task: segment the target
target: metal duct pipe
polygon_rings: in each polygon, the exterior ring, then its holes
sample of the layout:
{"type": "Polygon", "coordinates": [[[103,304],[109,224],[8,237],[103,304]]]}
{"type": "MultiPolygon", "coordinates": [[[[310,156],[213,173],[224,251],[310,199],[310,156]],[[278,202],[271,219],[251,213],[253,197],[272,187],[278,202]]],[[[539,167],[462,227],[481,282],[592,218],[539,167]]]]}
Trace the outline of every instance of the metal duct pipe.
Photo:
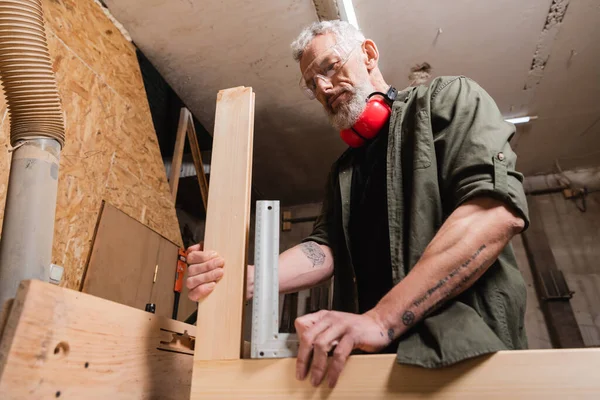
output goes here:
{"type": "Polygon", "coordinates": [[[64,120],[46,41],[41,0],[0,0],[0,76],[7,101],[11,127],[10,140],[13,150],[0,247],[0,304],[15,295],[19,282],[25,279],[37,279],[48,281],[51,260],[60,150],[64,143],[64,120]]]}

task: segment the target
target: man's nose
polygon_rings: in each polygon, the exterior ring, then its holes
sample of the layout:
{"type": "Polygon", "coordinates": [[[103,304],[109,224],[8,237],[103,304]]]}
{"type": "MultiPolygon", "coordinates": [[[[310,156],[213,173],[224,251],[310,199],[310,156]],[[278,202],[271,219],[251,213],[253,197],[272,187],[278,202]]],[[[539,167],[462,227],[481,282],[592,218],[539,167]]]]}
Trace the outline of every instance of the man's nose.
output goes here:
{"type": "Polygon", "coordinates": [[[314,79],[316,79],[316,95],[323,94],[327,94],[333,87],[331,80],[327,78],[319,76],[318,76],[314,79]]]}

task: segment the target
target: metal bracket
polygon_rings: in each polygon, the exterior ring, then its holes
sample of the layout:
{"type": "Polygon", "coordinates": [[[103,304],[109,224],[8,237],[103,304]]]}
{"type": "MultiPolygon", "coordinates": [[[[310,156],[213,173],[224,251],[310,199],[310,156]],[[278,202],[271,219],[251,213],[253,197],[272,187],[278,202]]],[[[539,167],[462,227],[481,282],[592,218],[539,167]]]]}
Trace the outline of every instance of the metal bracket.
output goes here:
{"type": "Polygon", "coordinates": [[[251,347],[251,358],[274,358],[293,357],[297,355],[298,347],[297,334],[279,333],[279,305],[278,263],[279,253],[279,201],[257,201],[256,210],[255,241],[255,273],[252,318],[251,347]]]}

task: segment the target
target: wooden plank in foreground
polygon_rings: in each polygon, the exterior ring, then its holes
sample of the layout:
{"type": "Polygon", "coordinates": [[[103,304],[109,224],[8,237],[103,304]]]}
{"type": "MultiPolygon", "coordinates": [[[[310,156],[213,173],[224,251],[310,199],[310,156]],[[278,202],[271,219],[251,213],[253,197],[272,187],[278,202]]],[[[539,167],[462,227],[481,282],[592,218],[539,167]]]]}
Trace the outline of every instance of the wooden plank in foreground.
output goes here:
{"type": "Polygon", "coordinates": [[[400,399],[407,400],[428,398],[435,399],[512,399],[598,399],[600,395],[600,380],[597,375],[600,365],[600,349],[584,349],[507,351],[466,361],[453,366],[434,370],[396,364],[395,355],[357,355],[351,356],[334,390],[328,390],[326,380],[319,388],[313,388],[308,379],[301,382],[295,379],[295,358],[264,360],[206,361],[195,361],[191,399],[287,399],[325,399],[332,400],[361,399],[400,399]]]}
{"type": "Polygon", "coordinates": [[[193,355],[158,350],[161,341],[168,341],[173,337],[168,331],[193,334],[196,327],[93,296],[38,281],[22,281],[0,341],[0,399],[52,399],[56,398],[79,399],[189,399],[193,360],[193,355]]]}
{"type": "Polygon", "coordinates": [[[241,354],[242,336],[242,317],[244,298],[248,232],[249,227],[254,105],[254,94],[251,88],[239,87],[220,91],[217,98],[211,168],[211,175],[204,245],[204,249],[217,251],[225,260],[225,274],[212,293],[199,302],[197,321],[195,359],[210,360],[239,359],[241,354]]]}

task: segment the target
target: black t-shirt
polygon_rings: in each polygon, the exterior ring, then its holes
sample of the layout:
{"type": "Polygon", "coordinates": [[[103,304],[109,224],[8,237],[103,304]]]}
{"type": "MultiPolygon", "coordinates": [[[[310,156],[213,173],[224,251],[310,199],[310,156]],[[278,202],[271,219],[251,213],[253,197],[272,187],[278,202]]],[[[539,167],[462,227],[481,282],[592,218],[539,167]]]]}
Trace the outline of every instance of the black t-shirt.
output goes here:
{"type": "Polygon", "coordinates": [[[351,196],[349,228],[350,240],[350,250],[356,275],[356,281],[358,292],[359,312],[363,313],[373,308],[378,302],[393,286],[389,239],[389,228],[387,206],[386,175],[386,163],[388,131],[387,125],[371,142],[361,148],[353,149],[354,155],[354,164],[351,188],[351,196]]]}

